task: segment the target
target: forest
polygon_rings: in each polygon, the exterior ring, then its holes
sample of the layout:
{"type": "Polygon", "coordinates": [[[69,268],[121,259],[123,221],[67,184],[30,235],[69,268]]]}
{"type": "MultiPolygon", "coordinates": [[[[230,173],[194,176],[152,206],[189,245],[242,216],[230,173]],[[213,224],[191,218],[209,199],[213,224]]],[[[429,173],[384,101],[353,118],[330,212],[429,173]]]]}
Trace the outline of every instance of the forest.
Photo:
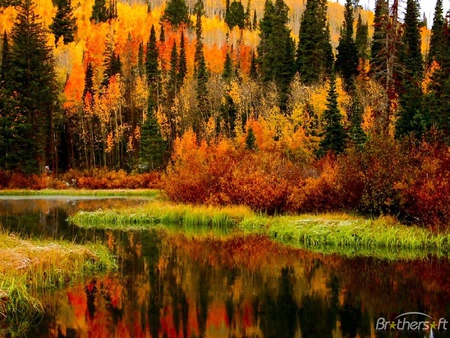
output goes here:
{"type": "Polygon", "coordinates": [[[448,15],[444,15],[442,0],[438,0],[430,30],[416,0],[377,0],[374,11],[364,10],[357,0],[347,0],[345,6],[323,0],[308,0],[303,3],[279,0],[254,1],[170,0],[163,2],[130,3],[113,0],[53,0],[3,0],[0,4],[1,55],[0,84],[0,188],[162,188],[173,201],[216,205],[241,204],[266,213],[348,211],[374,216],[390,215],[407,222],[444,230],[450,221],[450,96],[450,40],[448,15]]]}

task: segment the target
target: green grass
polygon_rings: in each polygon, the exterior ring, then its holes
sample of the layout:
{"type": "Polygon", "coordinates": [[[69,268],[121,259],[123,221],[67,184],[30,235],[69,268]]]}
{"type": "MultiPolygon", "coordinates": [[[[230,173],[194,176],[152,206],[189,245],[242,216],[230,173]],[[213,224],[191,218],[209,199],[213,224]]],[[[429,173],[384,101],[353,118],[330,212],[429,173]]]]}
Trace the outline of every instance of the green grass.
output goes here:
{"type": "Polygon", "coordinates": [[[0,190],[0,196],[88,196],[111,197],[139,197],[154,198],[161,197],[162,195],[161,191],[153,189],[122,189],[100,190],[74,189],[61,189],[63,190],[53,189],[32,190],[24,189],[12,189],[10,190],[0,190]]]}
{"type": "Polygon", "coordinates": [[[193,229],[197,228],[224,229],[230,229],[234,227],[246,217],[253,215],[253,213],[249,208],[241,206],[216,207],[210,206],[197,206],[178,204],[174,204],[166,202],[154,202],[139,208],[127,209],[119,211],[113,210],[101,210],[93,212],[80,212],[69,218],[70,221],[79,226],[87,228],[128,229],[143,229],[163,225],[177,225],[193,229]]]}
{"type": "Polygon", "coordinates": [[[156,202],[137,209],[127,209],[119,211],[110,210],[93,212],[79,212],[69,220],[79,226],[89,228],[123,229],[145,229],[151,227],[171,227],[175,224],[191,233],[205,231],[202,229],[227,229],[226,233],[255,234],[266,235],[271,239],[289,245],[318,252],[344,254],[351,256],[378,256],[401,259],[410,257],[421,258],[425,257],[429,254],[440,255],[448,255],[450,251],[450,233],[434,233],[427,229],[414,226],[404,226],[391,217],[382,217],[374,220],[346,214],[333,214],[290,216],[275,216],[271,217],[253,212],[248,208],[239,206],[221,207],[184,205],[165,202],[156,202]]]}
{"type": "Polygon", "coordinates": [[[0,232],[0,334],[21,335],[43,314],[43,306],[33,295],[35,291],[61,287],[65,286],[74,281],[80,281],[96,272],[113,270],[117,268],[115,261],[105,246],[90,244],[83,246],[61,241],[55,242],[40,240],[27,240],[21,239],[16,236],[0,232]]]}

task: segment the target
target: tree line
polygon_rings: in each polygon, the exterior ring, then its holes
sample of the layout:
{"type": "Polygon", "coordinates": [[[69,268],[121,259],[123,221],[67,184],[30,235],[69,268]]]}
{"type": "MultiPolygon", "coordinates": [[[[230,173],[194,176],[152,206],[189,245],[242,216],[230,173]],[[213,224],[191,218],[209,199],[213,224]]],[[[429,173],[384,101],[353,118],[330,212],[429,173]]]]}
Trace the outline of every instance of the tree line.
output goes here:
{"type": "MultiPolygon", "coordinates": [[[[202,22],[205,18],[205,4],[200,0],[190,9],[184,0],[168,0],[158,24],[151,27],[147,41],[139,41],[138,53],[133,53],[133,32],[129,32],[124,53],[117,53],[116,33],[111,28],[106,38],[102,66],[95,66],[88,49],[83,53],[83,87],[77,103],[68,105],[65,98],[71,90],[76,91],[79,84],[57,82],[52,46],[48,44],[49,34],[53,34],[57,44],[77,43],[77,23],[70,0],[57,0],[56,13],[49,27],[44,27],[32,0],[16,2],[17,15],[11,33],[3,33],[0,80],[0,169],[42,174],[49,167],[56,172],[74,168],[89,169],[97,167],[132,170],[160,170],[168,164],[175,140],[191,129],[200,141],[245,138],[247,149],[255,149],[255,136],[250,121],[261,119],[272,125],[274,139],[279,139],[284,131],[282,124],[290,123],[292,132],[302,131],[304,147],[312,158],[320,158],[329,152],[342,153],[350,147],[363,151],[365,142],[374,135],[399,139],[410,137],[419,140],[437,132],[448,143],[450,123],[450,101],[448,97],[450,82],[450,51],[449,23],[443,12],[442,0],[437,0],[428,55],[422,55],[420,8],[417,0],[407,0],[404,19],[399,16],[400,1],[376,0],[373,37],[369,37],[369,24],[362,19],[358,2],[347,0],[337,49],[332,48],[326,0],[308,0],[302,15],[297,40],[289,27],[289,8],[283,0],[265,0],[263,15],[259,20],[249,1],[245,7],[240,1],[226,2],[223,19],[229,30],[223,49],[223,72],[212,72],[206,61],[202,22]],[[260,39],[254,49],[244,44],[244,31],[257,31],[260,39]],[[317,104],[313,97],[325,88],[326,93],[321,99],[324,104],[317,104]],[[238,36],[237,43],[229,43],[232,33],[238,36]]],[[[117,1],[95,0],[90,17],[92,26],[119,20],[117,1]]]]}

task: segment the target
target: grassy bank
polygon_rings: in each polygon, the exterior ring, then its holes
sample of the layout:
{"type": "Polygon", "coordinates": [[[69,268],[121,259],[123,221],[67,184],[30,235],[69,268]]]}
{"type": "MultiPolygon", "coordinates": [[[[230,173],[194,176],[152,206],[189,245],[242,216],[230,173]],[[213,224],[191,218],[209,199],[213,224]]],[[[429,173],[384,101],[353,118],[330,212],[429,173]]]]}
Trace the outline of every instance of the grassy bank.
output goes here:
{"type": "MultiPolygon", "coordinates": [[[[267,235],[270,239],[300,248],[329,253],[359,253],[370,256],[370,252],[383,251],[393,253],[420,252],[420,256],[425,256],[429,253],[443,255],[448,255],[450,234],[444,233],[434,233],[427,229],[414,226],[404,226],[391,217],[383,217],[374,220],[343,214],[310,215],[294,216],[275,216],[271,217],[255,213],[247,208],[238,206],[229,207],[194,206],[159,202],[150,203],[146,206],[138,209],[128,209],[121,211],[80,212],[71,218],[72,222],[82,227],[94,228],[127,229],[144,229],[150,227],[178,224],[180,229],[184,226],[196,226],[210,229],[217,228],[225,228],[234,233],[267,235]]],[[[409,257],[409,253],[402,256],[409,257]]]]}
{"type": "Polygon", "coordinates": [[[100,190],[76,189],[44,189],[40,190],[18,189],[9,189],[7,190],[0,190],[0,196],[88,196],[111,197],[141,197],[154,198],[161,197],[162,195],[160,190],[152,189],[114,189],[108,190],[104,189],[100,190]]]}
{"type": "Polygon", "coordinates": [[[43,307],[33,295],[35,291],[49,288],[62,287],[73,281],[78,281],[95,272],[112,270],[116,268],[115,262],[106,247],[94,244],[83,246],[65,242],[54,242],[38,240],[24,240],[12,235],[0,232],[0,334],[8,333],[14,335],[22,335],[43,313],[43,307]]]}

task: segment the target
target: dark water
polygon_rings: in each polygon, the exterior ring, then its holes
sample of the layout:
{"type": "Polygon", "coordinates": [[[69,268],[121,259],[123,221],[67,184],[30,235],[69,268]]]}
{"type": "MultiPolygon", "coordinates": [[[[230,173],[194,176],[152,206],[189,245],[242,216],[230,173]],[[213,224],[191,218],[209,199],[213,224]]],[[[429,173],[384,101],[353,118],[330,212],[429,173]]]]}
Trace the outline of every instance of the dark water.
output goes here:
{"type": "Polygon", "coordinates": [[[448,260],[430,257],[426,260],[393,262],[372,258],[346,258],[335,255],[326,256],[290,248],[261,237],[216,237],[209,235],[194,237],[173,230],[133,231],[128,232],[81,230],[64,222],[68,215],[80,209],[91,210],[102,208],[139,205],[145,202],[127,199],[82,200],[80,199],[0,200],[0,223],[2,227],[26,236],[62,238],[78,242],[99,241],[108,246],[118,257],[119,271],[106,276],[96,276],[83,283],[39,296],[46,309],[46,314],[42,322],[28,334],[32,337],[449,337],[443,323],[450,318],[450,265],[448,260]],[[397,330],[387,325],[385,330],[376,330],[377,326],[394,321],[404,327],[418,325],[425,321],[436,322],[436,330],[397,330]],[[422,312],[433,319],[417,314],[401,316],[408,312],[422,312]],[[440,320],[441,330],[437,330],[440,320]]]}

